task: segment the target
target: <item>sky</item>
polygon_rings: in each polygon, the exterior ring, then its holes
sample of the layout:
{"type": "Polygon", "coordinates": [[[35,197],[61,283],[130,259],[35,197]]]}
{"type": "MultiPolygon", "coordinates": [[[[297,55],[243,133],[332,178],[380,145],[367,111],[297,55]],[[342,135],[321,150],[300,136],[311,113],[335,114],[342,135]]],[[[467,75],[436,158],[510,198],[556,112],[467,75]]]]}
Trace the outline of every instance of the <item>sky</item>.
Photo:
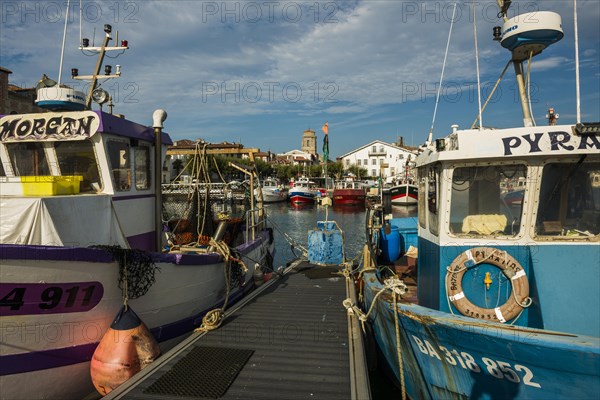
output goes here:
{"type": "MultiPolygon", "coordinates": [[[[164,127],[174,140],[200,138],[210,142],[234,142],[266,151],[281,153],[300,148],[303,130],[316,130],[319,153],[323,137],[322,126],[328,121],[330,158],[338,157],[378,139],[393,144],[401,135],[407,145],[422,145],[433,123],[433,138],[448,135],[452,123],[467,129],[478,115],[478,98],[475,47],[476,30],[482,103],[511,57],[509,51],[492,39],[492,27],[502,25],[495,0],[465,1],[373,1],[369,0],[319,1],[190,1],[174,0],[114,1],[83,1],[81,24],[84,37],[99,46],[103,38],[103,25],[107,23],[113,26],[113,39],[127,40],[131,49],[120,54],[109,53],[104,64],[121,65],[121,78],[104,81],[101,86],[113,96],[114,112],[148,126],[154,109],[162,108],[169,114],[164,127]],[[435,121],[434,110],[451,24],[452,30],[435,121]]],[[[44,73],[58,81],[65,12],[70,10],[63,64],[62,83],[83,89],[83,82],[71,80],[70,68],[78,67],[80,75],[92,74],[97,57],[78,49],[80,33],[79,0],[45,1],[0,1],[0,66],[12,71],[9,82],[20,87],[33,87],[44,73]]],[[[544,125],[548,106],[559,112],[559,124],[576,122],[575,58],[573,4],[571,0],[513,1],[508,17],[530,12],[551,11],[561,14],[564,38],[535,57],[531,65],[531,93],[533,114],[538,125],[544,125]]],[[[600,0],[577,0],[578,19],[582,122],[600,121],[600,0]]],[[[483,114],[483,125],[498,128],[523,126],[513,70],[511,66],[483,114]]]]}

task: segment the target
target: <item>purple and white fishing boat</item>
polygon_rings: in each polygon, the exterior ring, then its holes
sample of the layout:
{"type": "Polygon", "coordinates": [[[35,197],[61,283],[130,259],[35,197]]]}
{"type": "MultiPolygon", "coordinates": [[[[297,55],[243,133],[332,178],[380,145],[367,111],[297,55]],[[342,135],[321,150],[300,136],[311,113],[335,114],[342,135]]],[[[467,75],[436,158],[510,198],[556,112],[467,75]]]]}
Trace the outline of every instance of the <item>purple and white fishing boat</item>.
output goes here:
{"type": "MultiPolygon", "coordinates": [[[[251,199],[240,209],[208,197],[209,191],[196,190],[189,185],[179,188],[161,183],[166,146],[173,142],[161,129],[167,114],[161,110],[154,111],[152,126],[142,125],[110,113],[90,110],[91,98],[106,102],[106,92],[97,86],[97,70],[86,101],[67,105],[68,100],[43,104],[43,95],[49,87],[40,87],[39,104],[51,107],[51,113],[0,115],[0,398],[43,399],[83,398],[94,390],[90,376],[90,360],[97,345],[124,303],[132,307],[162,346],[167,347],[184,338],[200,324],[207,311],[231,304],[252,288],[254,267],[272,262],[273,232],[266,227],[262,204],[251,199]]],[[[102,58],[111,37],[105,26],[106,37],[103,46],[96,49],[102,58]]],[[[51,87],[61,92],[62,86],[51,87]]]]}

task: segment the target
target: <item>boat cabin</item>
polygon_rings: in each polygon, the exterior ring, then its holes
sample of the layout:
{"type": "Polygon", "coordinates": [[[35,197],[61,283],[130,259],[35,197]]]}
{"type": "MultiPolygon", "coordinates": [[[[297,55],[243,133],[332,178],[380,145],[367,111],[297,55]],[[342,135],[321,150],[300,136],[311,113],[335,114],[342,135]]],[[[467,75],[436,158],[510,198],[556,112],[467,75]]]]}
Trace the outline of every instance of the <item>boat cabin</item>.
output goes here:
{"type": "MultiPolygon", "coordinates": [[[[535,301],[523,312],[516,324],[599,336],[600,316],[568,311],[552,294],[553,290],[567,291],[581,298],[582,307],[589,301],[597,301],[596,285],[600,277],[598,262],[600,255],[600,138],[597,133],[586,133],[573,126],[546,126],[500,130],[473,130],[457,131],[424,147],[417,159],[419,194],[418,198],[419,304],[438,310],[457,313],[446,297],[446,277],[448,270],[459,256],[470,249],[482,246],[498,249],[498,256],[511,255],[522,267],[528,279],[531,297],[542,301],[535,301]],[[545,283],[549,276],[565,275],[559,287],[545,283]],[[588,246],[593,251],[579,251],[588,246]]],[[[511,284],[498,268],[478,268],[469,279],[463,279],[464,293],[472,293],[472,302],[486,308],[493,308],[506,301],[511,292],[511,284]],[[484,290],[486,279],[498,280],[500,289],[484,290]]]]}
{"type": "MultiPolygon", "coordinates": [[[[0,195],[3,205],[1,213],[3,218],[12,215],[23,226],[15,236],[14,230],[3,229],[0,236],[1,243],[24,242],[42,245],[76,243],[81,245],[98,244],[113,244],[149,250],[154,248],[154,222],[155,192],[153,175],[154,167],[154,129],[99,111],[81,111],[77,112],[53,112],[37,114],[7,115],[0,118],[0,195]],[[81,231],[66,230],[74,224],[61,223],[74,218],[81,219],[81,231]],[[41,229],[32,218],[36,212],[42,217],[41,221],[48,224],[49,229],[41,229]],[[28,213],[23,207],[30,207],[28,213]]],[[[163,133],[162,142],[165,146],[172,143],[168,135],[163,133]]]]}

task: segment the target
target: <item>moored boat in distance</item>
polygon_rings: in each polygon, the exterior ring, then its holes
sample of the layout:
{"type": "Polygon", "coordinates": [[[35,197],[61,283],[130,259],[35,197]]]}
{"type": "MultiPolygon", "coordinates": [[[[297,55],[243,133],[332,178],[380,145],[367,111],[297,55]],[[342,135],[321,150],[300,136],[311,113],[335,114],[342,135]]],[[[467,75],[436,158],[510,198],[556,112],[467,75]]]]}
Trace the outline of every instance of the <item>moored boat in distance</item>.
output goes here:
{"type": "MultiPolygon", "coordinates": [[[[364,310],[368,310],[374,337],[394,380],[407,396],[414,399],[467,398],[544,399],[553,398],[597,398],[600,388],[600,206],[597,179],[600,173],[600,123],[565,125],[533,126],[527,111],[528,100],[524,89],[521,96],[525,127],[491,130],[476,129],[455,130],[440,139],[427,141],[416,158],[417,180],[419,186],[418,219],[406,220],[387,219],[381,204],[369,209],[367,255],[371,268],[363,272],[364,310]],[[409,243],[418,249],[418,258],[405,257],[409,243]],[[507,190],[516,183],[522,183],[520,190],[507,190]]],[[[522,62],[563,37],[559,14],[548,12],[529,13],[509,19],[506,14],[510,2],[500,2],[504,23],[502,45],[511,50],[518,81],[523,82],[522,62]],[[516,25],[515,20],[530,22],[516,25]]]]}
{"type": "Polygon", "coordinates": [[[366,203],[366,194],[367,196],[366,187],[362,183],[351,178],[337,181],[333,190],[333,205],[338,206],[342,205],[347,206],[364,206],[366,203]]]}
{"type": "Polygon", "coordinates": [[[268,203],[287,201],[288,195],[288,189],[283,186],[277,179],[273,178],[267,178],[261,182],[261,187],[263,202],[268,203]]]}
{"type": "Polygon", "coordinates": [[[306,177],[301,177],[292,183],[292,185],[289,190],[289,199],[292,204],[305,205],[315,204],[316,198],[320,193],[316,186],[315,182],[306,177]]]}
{"type": "MultiPolygon", "coordinates": [[[[217,313],[252,289],[254,266],[268,263],[273,250],[272,230],[267,228],[261,203],[250,198],[243,203],[255,205],[254,209],[232,207],[221,199],[210,197],[210,190],[201,190],[199,185],[161,185],[161,174],[166,146],[172,143],[169,135],[161,131],[167,114],[160,109],[154,113],[152,127],[101,111],[60,111],[52,103],[53,113],[0,115],[0,260],[0,319],[2,339],[0,343],[0,384],[3,398],[23,398],[80,399],[94,391],[90,374],[90,358],[122,305],[126,304],[134,310],[163,348],[170,347],[203,323],[203,315],[214,309],[217,313]]],[[[99,67],[105,50],[104,46],[99,53],[99,67]]],[[[105,46],[111,37],[106,28],[105,46]]]]}
{"type": "Polygon", "coordinates": [[[418,188],[416,184],[411,180],[403,180],[400,182],[392,185],[392,186],[383,188],[383,194],[384,198],[389,197],[391,205],[413,205],[417,204],[418,198],[418,188]]]}

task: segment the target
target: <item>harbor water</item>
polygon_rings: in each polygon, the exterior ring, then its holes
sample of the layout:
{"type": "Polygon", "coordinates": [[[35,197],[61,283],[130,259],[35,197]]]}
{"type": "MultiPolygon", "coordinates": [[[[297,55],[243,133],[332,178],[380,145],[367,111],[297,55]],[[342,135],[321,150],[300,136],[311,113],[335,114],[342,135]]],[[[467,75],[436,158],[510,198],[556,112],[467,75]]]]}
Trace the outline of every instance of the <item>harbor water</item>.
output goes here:
{"type": "MultiPolygon", "coordinates": [[[[276,251],[274,258],[274,268],[285,265],[297,257],[302,255],[302,251],[299,246],[307,248],[308,231],[314,229],[319,221],[324,221],[326,217],[325,207],[318,205],[310,205],[302,207],[293,206],[286,202],[266,204],[267,215],[274,228],[276,251]]],[[[365,227],[366,209],[362,207],[336,207],[327,209],[327,220],[336,222],[344,234],[344,247],[346,259],[360,261],[361,252],[365,243],[365,227]]],[[[400,398],[401,394],[400,390],[396,388],[381,367],[376,366],[378,357],[373,342],[371,346],[367,345],[370,372],[369,376],[372,399],[376,400],[392,398],[400,398]]],[[[416,206],[392,206],[392,213],[394,218],[413,217],[417,215],[417,210],[416,206]]]]}
{"type": "MultiPolygon", "coordinates": [[[[317,205],[293,206],[286,202],[265,204],[265,207],[269,221],[273,224],[274,228],[276,251],[274,258],[274,267],[284,266],[303,253],[297,245],[307,248],[308,231],[316,228],[317,221],[324,221],[326,217],[325,207],[317,205]]],[[[335,206],[329,208],[327,212],[327,220],[336,222],[344,233],[344,247],[346,260],[358,259],[365,243],[365,207],[335,206]]],[[[395,218],[417,216],[417,206],[392,206],[392,213],[395,218]]]]}

